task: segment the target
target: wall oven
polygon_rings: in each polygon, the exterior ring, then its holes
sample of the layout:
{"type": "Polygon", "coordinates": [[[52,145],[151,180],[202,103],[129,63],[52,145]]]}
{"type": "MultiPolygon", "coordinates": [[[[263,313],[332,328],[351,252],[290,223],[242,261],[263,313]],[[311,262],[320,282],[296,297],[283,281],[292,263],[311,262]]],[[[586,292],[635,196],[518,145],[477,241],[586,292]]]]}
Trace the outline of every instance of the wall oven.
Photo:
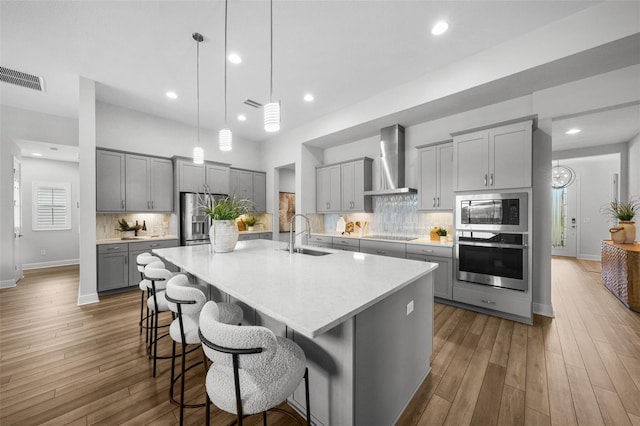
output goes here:
{"type": "Polygon", "coordinates": [[[458,280],[498,287],[524,291],[528,290],[528,235],[523,233],[497,233],[477,231],[456,231],[456,272],[458,280]]]}
{"type": "Polygon", "coordinates": [[[456,195],[456,230],[492,231],[501,232],[528,232],[528,193],[477,194],[456,195]]]}

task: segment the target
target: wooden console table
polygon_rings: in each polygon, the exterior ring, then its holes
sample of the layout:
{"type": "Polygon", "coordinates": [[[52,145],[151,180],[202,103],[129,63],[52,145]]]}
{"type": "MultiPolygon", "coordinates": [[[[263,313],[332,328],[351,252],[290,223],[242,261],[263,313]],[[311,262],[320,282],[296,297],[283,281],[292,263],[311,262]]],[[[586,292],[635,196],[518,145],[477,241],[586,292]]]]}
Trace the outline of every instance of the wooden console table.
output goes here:
{"type": "Polygon", "coordinates": [[[636,242],[631,244],[622,244],[614,243],[610,240],[602,241],[601,249],[602,276],[605,286],[626,306],[635,311],[640,312],[640,244],[636,242]]]}

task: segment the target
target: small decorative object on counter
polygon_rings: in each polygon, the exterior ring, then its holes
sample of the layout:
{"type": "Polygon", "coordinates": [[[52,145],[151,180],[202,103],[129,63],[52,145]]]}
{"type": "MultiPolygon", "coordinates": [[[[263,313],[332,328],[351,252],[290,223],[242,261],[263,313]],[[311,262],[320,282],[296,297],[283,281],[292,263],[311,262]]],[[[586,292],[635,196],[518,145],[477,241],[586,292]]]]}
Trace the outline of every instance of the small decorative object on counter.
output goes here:
{"type": "Polygon", "coordinates": [[[624,243],[626,238],[625,233],[624,227],[621,226],[615,227],[608,229],[611,234],[611,240],[615,243],[624,243]]]}
{"type": "Polygon", "coordinates": [[[336,232],[342,234],[346,231],[346,223],[343,217],[340,217],[338,221],[337,222],[336,228],[336,232]]]}
{"type": "Polygon", "coordinates": [[[249,211],[254,204],[249,200],[243,199],[239,199],[234,196],[215,200],[211,206],[207,205],[202,205],[206,214],[213,220],[213,224],[210,229],[209,234],[210,240],[215,252],[222,253],[234,251],[239,235],[239,231],[235,221],[241,216],[249,211]]]}
{"type": "Polygon", "coordinates": [[[147,230],[146,224],[146,220],[143,220],[142,230],[145,231],[147,230]]]}
{"type": "Polygon", "coordinates": [[[243,219],[239,219],[236,223],[237,226],[239,231],[242,232],[247,231],[247,226],[243,219]]]}
{"type": "Polygon", "coordinates": [[[140,230],[141,226],[137,224],[132,226],[128,224],[128,222],[124,219],[118,219],[118,228],[114,229],[123,233],[121,239],[128,239],[132,238],[136,235],[138,230],[140,230]]]}
{"type": "Polygon", "coordinates": [[[252,231],[254,230],[254,226],[259,223],[255,217],[249,215],[245,218],[243,220],[246,225],[247,225],[248,229],[248,231],[252,231]]]}
{"type": "Polygon", "coordinates": [[[437,232],[437,230],[440,228],[436,227],[433,227],[430,232],[430,240],[434,241],[438,241],[439,240],[439,236],[437,232]]]}
{"type": "Polygon", "coordinates": [[[633,220],[636,214],[640,209],[640,199],[636,197],[631,197],[628,202],[621,202],[617,200],[611,201],[608,206],[603,207],[601,210],[605,215],[610,217],[610,218],[618,220],[618,227],[624,227],[625,243],[633,243],[636,238],[636,226],[633,220]]]}
{"type": "Polygon", "coordinates": [[[440,239],[441,244],[442,243],[446,243],[447,239],[447,230],[443,228],[439,227],[440,228],[437,228],[436,232],[440,239]]]}

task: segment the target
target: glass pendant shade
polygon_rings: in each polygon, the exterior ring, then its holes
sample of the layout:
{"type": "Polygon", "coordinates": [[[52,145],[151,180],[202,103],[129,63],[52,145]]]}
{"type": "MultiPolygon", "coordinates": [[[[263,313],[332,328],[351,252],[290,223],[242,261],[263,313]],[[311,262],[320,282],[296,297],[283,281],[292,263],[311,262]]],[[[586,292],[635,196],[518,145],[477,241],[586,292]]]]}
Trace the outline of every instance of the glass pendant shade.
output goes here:
{"type": "Polygon", "coordinates": [[[575,171],[571,167],[567,166],[561,166],[559,164],[552,168],[552,188],[559,189],[567,187],[573,183],[575,179],[575,171]]]}
{"type": "Polygon", "coordinates": [[[222,151],[228,151],[232,150],[232,133],[230,129],[226,128],[225,128],[219,131],[219,149],[222,151]]]}
{"type": "Polygon", "coordinates": [[[196,164],[203,164],[204,162],[204,152],[202,147],[196,146],[198,147],[194,147],[193,152],[193,162],[196,164]]]}
{"type": "Polygon", "coordinates": [[[264,127],[266,132],[276,132],[280,130],[280,102],[270,102],[264,106],[264,127]]]}

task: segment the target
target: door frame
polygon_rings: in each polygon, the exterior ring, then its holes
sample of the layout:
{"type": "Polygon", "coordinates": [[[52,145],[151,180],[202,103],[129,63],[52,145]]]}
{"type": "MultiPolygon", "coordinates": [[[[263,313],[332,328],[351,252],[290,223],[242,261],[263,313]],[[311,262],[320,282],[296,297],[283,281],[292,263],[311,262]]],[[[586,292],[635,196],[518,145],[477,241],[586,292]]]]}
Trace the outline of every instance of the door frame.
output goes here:
{"type": "Polygon", "coordinates": [[[21,172],[21,161],[15,156],[13,156],[13,173],[12,188],[13,210],[13,262],[14,272],[16,279],[16,283],[24,277],[22,266],[22,253],[21,242],[23,222],[22,211],[22,195],[21,172]]]}

